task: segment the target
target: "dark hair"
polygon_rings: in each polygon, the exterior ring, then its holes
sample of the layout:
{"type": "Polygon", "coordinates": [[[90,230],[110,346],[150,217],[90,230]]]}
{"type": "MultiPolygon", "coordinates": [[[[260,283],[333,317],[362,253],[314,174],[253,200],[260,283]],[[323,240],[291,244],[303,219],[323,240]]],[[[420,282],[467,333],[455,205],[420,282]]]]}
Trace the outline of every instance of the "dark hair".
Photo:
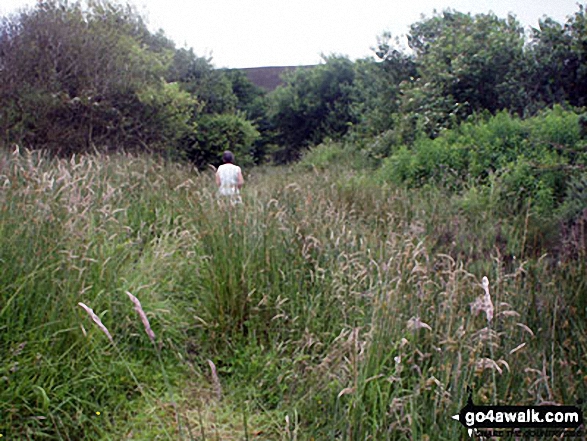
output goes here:
{"type": "Polygon", "coordinates": [[[229,151],[225,151],[223,154],[222,158],[225,164],[226,163],[233,163],[234,161],[234,157],[233,153],[229,151]]]}

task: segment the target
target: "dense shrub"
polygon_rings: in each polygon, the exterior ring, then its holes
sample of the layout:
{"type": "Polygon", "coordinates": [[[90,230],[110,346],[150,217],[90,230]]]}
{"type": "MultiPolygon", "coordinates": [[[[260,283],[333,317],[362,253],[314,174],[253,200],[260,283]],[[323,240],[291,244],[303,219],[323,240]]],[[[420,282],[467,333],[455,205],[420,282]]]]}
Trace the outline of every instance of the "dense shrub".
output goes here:
{"type": "Polygon", "coordinates": [[[581,132],[580,116],[577,112],[563,110],[560,106],[525,120],[502,112],[484,121],[466,122],[456,129],[444,131],[437,139],[421,138],[416,140],[411,148],[404,146],[384,160],[378,174],[380,180],[406,184],[412,187],[422,186],[427,183],[442,184],[454,189],[462,189],[466,183],[472,181],[481,185],[488,185],[496,181],[502,199],[508,202],[508,208],[515,212],[526,205],[527,200],[539,213],[547,214],[564,202],[569,179],[582,173],[587,157],[581,132]]]}
{"type": "Polygon", "coordinates": [[[294,159],[299,159],[304,148],[318,144],[328,138],[338,139],[348,132],[355,119],[351,111],[353,92],[352,86],[355,74],[353,63],[345,57],[332,56],[325,58],[324,63],[309,69],[297,69],[286,76],[284,85],[278,88],[269,95],[269,118],[276,130],[277,138],[283,149],[274,156],[277,162],[288,162],[294,159]]]}
{"type": "Polygon", "coordinates": [[[187,157],[198,165],[203,166],[210,163],[217,163],[225,150],[231,150],[236,155],[238,163],[242,165],[251,165],[255,162],[252,153],[253,144],[260,136],[253,124],[242,116],[237,114],[212,114],[206,115],[199,119],[197,128],[194,134],[184,140],[187,157]]]}
{"type": "Polygon", "coordinates": [[[328,140],[319,145],[311,148],[304,153],[298,164],[301,169],[316,169],[323,170],[337,166],[355,169],[363,169],[370,166],[369,161],[365,152],[356,148],[351,144],[345,144],[328,140]]]}
{"type": "Polygon", "coordinates": [[[176,115],[186,113],[186,100],[174,86],[167,85],[161,80],[169,64],[174,45],[162,35],[151,35],[141,17],[130,8],[108,3],[91,3],[86,7],[80,3],[70,3],[59,1],[38,2],[36,9],[23,11],[0,22],[0,98],[0,107],[4,110],[0,125],[5,143],[13,142],[37,149],[41,148],[60,154],[71,154],[102,147],[131,149],[165,143],[172,144],[177,130],[188,130],[185,117],[176,115]]]}

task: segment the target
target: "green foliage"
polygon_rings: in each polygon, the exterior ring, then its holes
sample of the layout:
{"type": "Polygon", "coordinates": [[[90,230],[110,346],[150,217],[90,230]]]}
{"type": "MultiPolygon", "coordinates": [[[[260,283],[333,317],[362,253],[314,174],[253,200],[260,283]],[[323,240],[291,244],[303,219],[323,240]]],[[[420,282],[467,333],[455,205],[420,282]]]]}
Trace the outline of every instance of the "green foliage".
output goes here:
{"type": "MultiPolygon", "coordinates": [[[[181,326],[172,328],[183,321],[181,296],[174,300],[175,279],[187,267],[183,258],[172,258],[176,245],[189,246],[192,241],[184,236],[181,241],[167,230],[178,221],[173,214],[187,199],[170,199],[171,183],[161,184],[175,168],[128,156],[92,158],[83,156],[70,160],[52,160],[37,154],[2,156],[4,191],[0,213],[0,258],[2,262],[0,298],[0,345],[3,355],[0,365],[0,377],[3,384],[0,394],[0,434],[9,439],[81,439],[124,438],[130,429],[132,416],[145,409],[170,405],[165,392],[164,374],[175,380],[183,369],[177,365],[177,350],[183,346],[181,326]],[[162,372],[157,348],[151,344],[126,292],[137,294],[147,314],[161,350],[166,369],[162,372]],[[112,344],[77,303],[83,302],[93,309],[113,336],[112,344]]],[[[172,440],[176,428],[160,413],[144,415],[144,430],[172,440]]],[[[189,176],[174,175],[176,180],[189,176]]]]}
{"type": "Polygon", "coordinates": [[[163,150],[166,146],[175,145],[182,138],[192,133],[195,129],[191,126],[192,108],[198,104],[194,97],[181,89],[178,83],[163,83],[156,87],[145,88],[138,92],[138,98],[143,107],[144,114],[140,116],[140,120],[143,125],[141,132],[142,137],[148,137],[143,143],[158,150],[163,150]],[[157,146],[161,141],[163,145],[157,146]]]}
{"type": "MultiPolygon", "coordinates": [[[[255,168],[248,176],[241,207],[224,207],[214,198],[212,178],[187,167],[129,155],[78,156],[68,160],[16,153],[2,156],[0,215],[0,344],[4,355],[0,362],[0,432],[5,438],[122,439],[182,439],[176,417],[192,437],[244,438],[260,431],[264,440],[300,436],[317,439],[385,439],[390,434],[397,439],[456,439],[465,435],[461,426],[437,423],[462,408],[470,385],[477,403],[534,404],[545,398],[559,402],[574,402],[586,393],[584,380],[575,373],[584,369],[586,298],[584,224],[576,206],[566,237],[553,248],[542,248],[538,239],[547,230],[528,213],[513,217],[503,211],[492,189],[469,185],[465,194],[455,195],[432,186],[409,190],[379,183],[344,166],[348,146],[327,143],[309,152],[307,162],[315,164],[321,173],[301,167],[255,168]],[[471,306],[483,293],[478,280],[487,275],[496,312],[492,321],[473,313],[471,306]],[[158,342],[152,346],[125,292],[139,296],[158,342]],[[76,303],[82,301],[94,309],[114,337],[113,345],[76,303]],[[173,391],[185,391],[176,404],[165,392],[164,372],[168,372],[173,391]],[[556,264],[542,254],[561,246],[556,264]],[[553,366],[547,389],[542,387],[543,370],[553,366]],[[208,359],[214,362],[218,375],[211,374],[208,359]]],[[[511,167],[520,183],[530,174],[523,157],[511,167]]],[[[584,178],[575,178],[566,193],[584,199],[584,178]]],[[[562,125],[566,112],[544,114],[542,125],[562,125]]],[[[468,130],[486,130],[482,123],[468,130]]]]}
{"type": "Polygon", "coordinates": [[[523,30],[512,16],[505,20],[490,14],[480,14],[473,16],[448,10],[412,25],[408,39],[410,47],[415,51],[418,76],[415,82],[405,84],[402,89],[403,96],[401,110],[405,117],[403,130],[409,137],[409,131],[414,130],[433,137],[438,135],[443,128],[452,127],[472,113],[487,110],[492,113],[502,109],[517,109],[519,96],[515,89],[518,76],[516,68],[523,58],[523,30]]]}
{"type": "Polygon", "coordinates": [[[383,35],[380,40],[377,54],[381,61],[360,60],[355,63],[355,78],[353,84],[353,97],[351,108],[358,125],[352,129],[364,135],[375,135],[394,128],[394,120],[391,116],[399,111],[400,101],[400,91],[404,82],[412,82],[417,75],[416,65],[412,56],[407,55],[398,49],[392,48],[389,42],[391,35],[383,35]]]}
{"type": "MultiPolygon", "coordinates": [[[[378,63],[331,57],[314,69],[298,70],[269,99],[259,94],[240,74],[213,70],[210,60],[176,48],[163,34],[151,35],[133,10],[96,2],[87,7],[61,2],[42,2],[33,10],[3,21],[0,27],[0,66],[0,97],[3,141],[24,143],[62,153],[74,153],[100,146],[168,149],[175,146],[199,166],[217,162],[222,150],[233,149],[239,164],[249,165],[266,157],[269,142],[282,142],[276,159],[291,159],[313,143],[297,168],[253,169],[247,177],[242,206],[233,209],[217,203],[212,179],[189,168],[127,155],[83,156],[68,160],[17,153],[1,156],[0,241],[0,434],[10,439],[58,438],[63,439],[182,439],[177,420],[203,426],[200,407],[217,409],[205,384],[218,381],[227,415],[244,408],[265,420],[262,438],[367,439],[456,439],[465,435],[460,426],[442,422],[465,404],[467,387],[473,387],[476,403],[535,404],[547,401],[572,403],[585,395],[585,368],[587,300],[586,116],[559,106],[522,120],[499,108],[532,115],[545,104],[567,100],[572,104],[584,103],[584,7],[563,27],[546,20],[527,51],[522,50],[516,20],[447,12],[413,25],[409,41],[415,54],[408,56],[380,40],[378,63]],[[479,279],[488,275],[496,312],[492,322],[473,313],[472,304],[480,297],[479,279]],[[158,345],[151,345],[124,292],[138,294],[155,333],[158,345]],[[115,337],[112,345],[76,303],[88,302],[115,337]],[[164,390],[186,390],[185,401],[177,406],[164,390]],[[219,376],[208,375],[208,359],[217,363],[219,376]],[[372,160],[383,160],[375,174],[368,167],[372,160]],[[174,387],[166,387],[167,371],[174,387]]],[[[211,417],[218,439],[248,438],[246,412],[243,429],[220,436],[218,415],[211,417]]]]}
{"type": "Polygon", "coordinates": [[[255,142],[251,153],[256,165],[269,161],[277,149],[275,142],[275,128],[269,116],[269,102],[266,91],[253,84],[248,78],[245,73],[237,69],[224,70],[224,75],[228,78],[232,86],[232,90],[238,101],[236,107],[238,112],[242,114],[250,121],[254,124],[260,135],[255,142]]]}
{"type": "Polygon", "coordinates": [[[343,144],[339,142],[334,142],[330,140],[326,141],[305,151],[301,159],[297,164],[302,169],[312,169],[322,171],[328,169],[338,169],[342,170],[353,169],[357,169],[361,170],[368,167],[369,162],[364,151],[360,151],[351,144],[343,144]]]}
{"type": "Polygon", "coordinates": [[[243,71],[236,69],[232,69],[223,71],[224,76],[229,80],[234,94],[238,101],[237,106],[237,110],[245,113],[249,119],[254,120],[260,117],[259,112],[259,101],[265,96],[265,91],[251,82],[243,71]]]}
{"type": "Polygon", "coordinates": [[[254,164],[253,145],[260,135],[252,123],[239,114],[214,114],[202,116],[198,121],[195,134],[182,141],[190,145],[184,149],[188,158],[199,166],[218,163],[224,151],[229,150],[235,154],[237,162],[241,165],[246,166],[254,164]]]}
{"type": "Polygon", "coordinates": [[[197,56],[192,49],[182,49],[175,50],[172,63],[166,77],[167,81],[179,83],[183,89],[193,95],[202,106],[194,108],[194,116],[200,113],[208,114],[227,113],[234,113],[237,107],[238,97],[233,93],[231,81],[223,72],[215,69],[207,58],[197,56]]]}
{"type": "MultiPolygon", "coordinates": [[[[17,142],[36,148],[45,148],[54,152],[67,154],[104,146],[132,148],[143,148],[146,141],[158,143],[167,141],[165,136],[177,127],[166,127],[167,117],[149,119],[154,109],[139,99],[138,94],[157,89],[167,93],[160,80],[168,67],[173,47],[163,36],[151,36],[141,19],[132,9],[108,3],[93,3],[84,8],[79,2],[71,4],[58,1],[40,2],[35,9],[4,20],[0,29],[1,63],[9,67],[0,71],[0,98],[4,112],[2,131],[6,142],[17,142]],[[150,133],[142,132],[145,125],[149,127],[150,133]],[[147,121],[140,120],[147,114],[147,121]]],[[[166,113],[182,112],[182,109],[166,109],[173,104],[163,97],[158,107],[166,113]]]]}
{"type": "Polygon", "coordinates": [[[581,217],[585,209],[587,209],[587,175],[583,174],[572,178],[567,185],[566,193],[566,197],[564,198],[564,202],[560,210],[562,218],[565,222],[572,221],[581,217]]]}
{"type": "Polygon", "coordinates": [[[346,58],[337,56],[326,57],[324,64],[309,68],[297,69],[287,76],[285,86],[280,87],[270,95],[269,110],[269,117],[277,132],[277,140],[284,148],[276,157],[279,163],[298,158],[302,150],[310,145],[319,143],[327,137],[337,139],[344,135],[354,121],[350,108],[352,97],[352,86],[355,74],[353,63],[346,58]]]}
{"type": "MultiPolygon", "coordinates": [[[[377,138],[381,133],[392,132],[396,145],[411,145],[421,135],[432,138],[438,136],[444,129],[454,128],[474,114],[485,112],[492,114],[504,110],[521,115],[535,115],[545,106],[568,103],[575,106],[584,106],[585,47],[582,43],[586,34],[584,7],[580,5],[578,12],[563,26],[548,18],[540,22],[538,30],[534,28],[531,41],[526,44],[523,30],[514,17],[499,18],[492,14],[468,14],[447,10],[413,24],[407,37],[412,53],[408,55],[397,40],[393,44],[388,33],[380,37],[375,52],[383,61],[379,63],[361,61],[356,63],[357,74],[354,83],[354,100],[351,105],[360,124],[356,129],[363,134],[377,138]]],[[[375,157],[389,154],[392,149],[384,148],[375,140],[371,154],[375,157]]]]}
{"type": "Polygon", "coordinates": [[[527,86],[529,98],[539,106],[567,102],[575,106],[587,106],[587,88],[586,84],[587,72],[585,65],[587,58],[587,49],[584,43],[587,33],[587,21],[584,5],[579,5],[579,11],[569,18],[566,24],[562,25],[549,18],[540,21],[538,27],[532,30],[532,39],[528,48],[527,63],[527,86]]]}
{"type": "Polygon", "coordinates": [[[531,55],[528,59],[529,82],[533,83],[531,90],[533,99],[539,103],[547,105],[567,100],[569,88],[575,81],[573,69],[569,69],[569,64],[575,64],[577,61],[572,53],[570,35],[565,34],[562,25],[549,18],[539,22],[539,27],[532,30],[532,39],[529,49],[531,55]]]}
{"type": "Polygon", "coordinates": [[[497,184],[504,202],[508,200],[507,209],[518,213],[530,201],[539,214],[546,216],[563,202],[569,178],[580,171],[587,158],[581,143],[581,130],[578,114],[558,107],[536,117],[523,120],[503,112],[485,121],[464,123],[456,129],[443,132],[435,139],[421,138],[415,141],[411,148],[402,147],[385,159],[378,173],[380,179],[398,184],[403,183],[409,186],[421,186],[430,182],[460,190],[469,179],[482,185],[497,184]],[[493,175],[497,176],[496,180],[491,179],[493,175]]]}
{"type": "Polygon", "coordinates": [[[301,160],[298,162],[299,166],[311,169],[314,168],[322,170],[326,169],[334,163],[341,161],[344,157],[344,149],[340,143],[326,142],[311,148],[304,153],[301,160]]]}
{"type": "MultiPolygon", "coordinates": [[[[195,55],[192,50],[178,49],[161,33],[151,35],[139,15],[131,8],[105,2],[82,4],[53,0],[39,3],[34,9],[4,20],[0,28],[0,63],[8,68],[0,70],[0,102],[2,109],[1,129],[5,144],[13,142],[37,149],[45,149],[54,153],[67,155],[97,149],[144,150],[186,155],[204,164],[218,155],[217,149],[231,145],[247,161],[252,143],[258,139],[258,133],[242,114],[236,114],[239,99],[246,101],[247,97],[235,95],[231,79],[222,72],[214,69],[209,60],[195,55]]],[[[255,160],[261,160],[264,154],[263,146],[258,145],[255,160]]]]}

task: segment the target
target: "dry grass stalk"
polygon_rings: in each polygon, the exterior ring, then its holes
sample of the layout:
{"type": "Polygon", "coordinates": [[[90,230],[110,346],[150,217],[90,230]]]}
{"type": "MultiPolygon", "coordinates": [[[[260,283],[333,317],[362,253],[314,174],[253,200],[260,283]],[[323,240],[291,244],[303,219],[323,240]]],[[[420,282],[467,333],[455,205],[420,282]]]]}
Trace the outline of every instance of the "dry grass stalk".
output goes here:
{"type": "Polygon", "coordinates": [[[480,343],[489,346],[487,347],[498,348],[500,343],[500,334],[493,329],[489,327],[485,327],[477,331],[471,335],[472,341],[480,343]]]}
{"type": "Polygon", "coordinates": [[[139,300],[133,295],[130,292],[126,291],[126,293],[135,306],[135,310],[136,310],[144,326],[146,333],[154,345],[155,343],[155,335],[151,328],[149,321],[143,309],[139,300]]]}
{"type": "Polygon", "coordinates": [[[350,394],[354,394],[355,392],[355,387],[347,387],[340,391],[338,395],[337,394],[337,398],[339,398],[344,395],[350,394]]]}
{"type": "Polygon", "coordinates": [[[210,367],[212,380],[216,394],[218,400],[220,401],[222,398],[222,391],[216,367],[214,363],[210,360],[208,359],[207,361],[210,367]]]}
{"type": "Polygon", "coordinates": [[[114,343],[111,335],[107,328],[104,326],[99,317],[95,314],[93,310],[83,303],[79,301],[78,305],[85,309],[92,319],[97,325],[106,335],[112,344],[113,343],[114,343]]]}
{"type": "Polygon", "coordinates": [[[413,317],[408,320],[407,325],[408,329],[415,331],[416,330],[423,328],[432,331],[432,328],[427,324],[421,321],[419,317],[413,317]]]}
{"type": "Polygon", "coordinates": [[[523,343],[522,343],[513,349],[509,352],[510,354],[510,355],[514,353],[523,348],[526,344],[525,342],[523,343]]]}
{"type": "Polygon", "coordinates": [[[477,360],[475,364],[476,370],[479,373],[486,369],[491,369],[496,370],[501,374],[502,374],[502,370],[499,366],[494,360],[487,358],[482,358],[477,360]]]}
{"type": "Polygon", "coordinates": [[[534,332],[526,325],[522,323],[516,323],[516,325],[520,327],[527,332],[533,337],[534,337],[534,332]]]}

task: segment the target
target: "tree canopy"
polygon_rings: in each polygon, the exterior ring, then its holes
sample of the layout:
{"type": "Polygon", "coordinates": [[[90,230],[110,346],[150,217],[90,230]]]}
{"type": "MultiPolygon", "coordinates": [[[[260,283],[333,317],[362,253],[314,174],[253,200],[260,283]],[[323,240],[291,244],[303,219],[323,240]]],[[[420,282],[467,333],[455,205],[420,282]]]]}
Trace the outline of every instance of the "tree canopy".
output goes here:
{"type": "Polygon", "coordinates": [[[38,3],[35,7],[4,18],[0,24],[0,127],[4,144],[17,143],[30,148],[42,148],[57,154],[67,154],[103,149],[143,150],[174,153],[200,163],[214,157],[209,151],[218,147],[215,142],[207,145],[202,134],[197,137],[199,123],[208,124],[211,115],[231,115],[243,132],[241,138],[251,144],[241,148],[251,149],[256,131],[252,123],[237,113],[239,102],[230,79],[212,66],[211,60],[196,56],[191,49],[179,49],[161,32],[151,33],[141,17],[133,8],[105,1],[69,2],[62,0],[47,0],[38,3]]]}
{"type": "MultiPolygon", "coordinates": [[[[191,48],[179,48],[161,32],[151,33],[135,9],[106,1],[69,2],[65,0],[45,0],[0,21],[0,125],[2,144],[16,143],[61,154],[107,149],[146,150],[170,153],[190,159],[200,166],[218,159],[222,145],[237,149],[255,164],[271,158],[281,162],[297,158],[304,149],[328,139],[383,137],[393,144],[411,145],[419,136],[434,138],[474,116],[505,111],[526,117],[557,104],[580,107],[587,105],[587,21],[583,5],[563,25],[547,17],[527,34],[513,16],[500,18],[491,13],[474,15],[448,10],[421,19],[410,27],[405,48],[388,33],[379,37],[374,51],[376,58],[352,61],[342,55],[327,55],[318,66],[295,69],[284,78],[284,85],[269,93],[257,88],[238,70],[215,69],[210,58],[197,56],[191,48]]],[[[392,151],[386,142],[376,153],[385,156],[392,151]]]]}

